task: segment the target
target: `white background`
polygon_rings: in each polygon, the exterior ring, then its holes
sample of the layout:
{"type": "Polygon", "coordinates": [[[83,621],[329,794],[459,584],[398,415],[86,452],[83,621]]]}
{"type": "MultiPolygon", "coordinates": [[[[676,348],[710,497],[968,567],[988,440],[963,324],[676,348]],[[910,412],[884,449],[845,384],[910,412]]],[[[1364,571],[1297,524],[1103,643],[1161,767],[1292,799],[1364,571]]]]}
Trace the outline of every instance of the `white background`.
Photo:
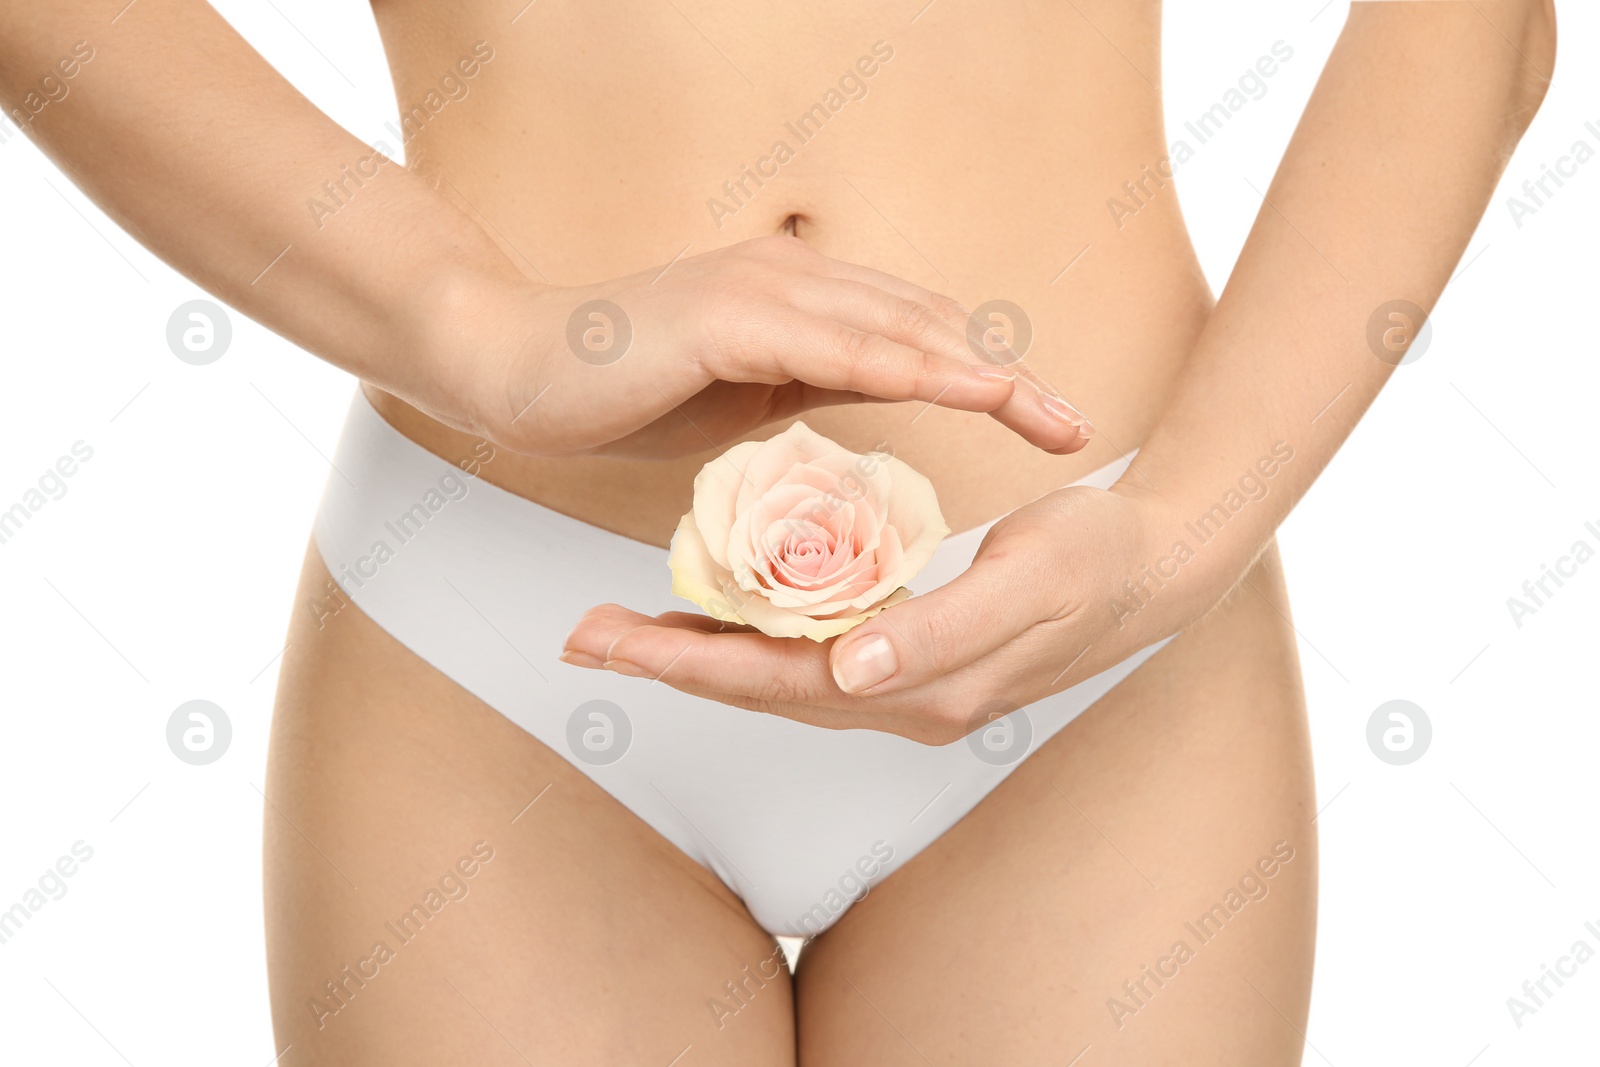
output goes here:
{"type": "MultiPolygon", "coordinates": [[[[94,455],[0,553],[0,911],[12,905],[79,839],[94,855],[0,952],[0,1062],[266,1065],[272,1058],[260,907],[261,786],[276,667],[299,563],[353,382],[235,313],[232,349],[210,367],[181,364],[164,342],[168,314],[200,292],[115,227],[19,134],[0,144],[4,253],[0,258],[0,348],[7,369],[0,437],[0,511],[12,505],[79,439],[94,455]],[[215,701],[232,717],[233,745],[216,765],[189,767],[167,750],[164,727],[174,707],[195,697],[215,701]]],[[[1518,1029],[1505,1001],[1581,938],[1600,951],[1600,868],[1594,845],[1600,559],[1588,564],[1518,629],[1505,602],[1580,538],[1600,549],[1600,479],[1596,475],[1595,235],[1600,232],[1600,160],[1590,163],[1518,228],[1505,198],[1582,139],[1600,150],[1600,9],[1561,4],[1561,52],[1552,89],[1436,314],[1431,348],[1397,374],[1354,437],[1282,530],[1314,731],[1324,880],[1307,1063],[1493,1065],[1592,1062],[1600,1003],[1600,959],[1588,964],[1518,1029]],[[1366,745],[1368,715],[1394,697],[1419,703],[1434,725],[1430,751],[1409,767],[1381,763],[1366,745]]],[[[1172,137],[1282,38],[1295,56],[1180,174],[1182,200],[1208,275],[1219,292],[1283,149],[1347,11],[1342,0],[1168,4],[1165,80],[1172,137]]],[[[376,32],[363,4],[227,2],[221,11],[312,99],[359,136],[378,141],[395,107],[376,32]]],[[[1451,177],[1442,169],[1407,194],[1421,203],[1451,177]]]]}

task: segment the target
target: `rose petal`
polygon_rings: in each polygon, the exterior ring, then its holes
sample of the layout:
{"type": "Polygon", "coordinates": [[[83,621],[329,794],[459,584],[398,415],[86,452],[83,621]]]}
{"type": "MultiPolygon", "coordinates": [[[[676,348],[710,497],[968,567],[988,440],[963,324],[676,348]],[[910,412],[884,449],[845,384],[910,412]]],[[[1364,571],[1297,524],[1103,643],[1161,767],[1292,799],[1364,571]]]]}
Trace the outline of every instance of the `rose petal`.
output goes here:
{"type": "Polygon", "coordinates": [[[694,602],[714,618],[742,625],[747,623],[731,605],[744,602],[744,598],[729,598],[724,591],[726,572],[716,566],[695,520],[694,513],[690,512],[683,516],[672,538],[668,562],[673,576],[672,593],[694,602]]]}
{"type": "Polygon", "coordinates": [[[888,505],[888,513],[899,537],[903,552],[902,575],[907,580],[923,568],[932,557],[939,544],[951,532],[942,516],[932,484],[927,478],[896,457],[884,456],[891,478],[892,491],[888,505]]]}
{"type": "Polygon", "coordinates": [[[762,447],[763,442],[744,442],[730,448],[720,456],[707,463],[695,478],[694,484],[692,513],[711,558],[727,567],[728,536],[737,515],[736,504],[740,489],[744,485],[745,470],[752,458],[762,447]]]}
{"type": "Polygon", "coordinates": [[[803,464],[831,453],[849,455],[842,447],[813,431],[802,421],[797,421],[781,433],[758,445],[742,469],[744,474],[735,503],[738,514],[747,511],[762,494],[774,485],[797,464],[803,464]]]}
{"type": "Polygon", "coordinates": [[[902,587],[879,603],[851,617],[834,619],[819,619],[788,611],[755,598],[743,608],[749,624],[772,637],[804,637],[820,642],[848,631],[885,608],[901,602],[910,596],[910,591],[902,587]]]}
{"type": "Polygon", "coordinates": [[[706,466],[696,478],[694,508],[680,523],[669,558],[674,574],[674,590],[719,618],[748,623],[773,636],[805,636],[818,641],[837,635],[911,594],[905,585],[928,561],[948,531],[929,480],[887,453],[858,456],[797,422],[768,441],[739,444],[706,466]]]}
{"type": "Polygon", "coordinates": [[[876,584],[881,573],[875,552],[851,558],[842,569],[828,576],[825,584],[799,586],[781,582],[771,573],[758,569],[748,572],[764,595],[776,605],[796,609],[805,609],[808,614],[818,614],[813,610],[817,605],[837,602],[843,604],[857,599],[876,584]]]}

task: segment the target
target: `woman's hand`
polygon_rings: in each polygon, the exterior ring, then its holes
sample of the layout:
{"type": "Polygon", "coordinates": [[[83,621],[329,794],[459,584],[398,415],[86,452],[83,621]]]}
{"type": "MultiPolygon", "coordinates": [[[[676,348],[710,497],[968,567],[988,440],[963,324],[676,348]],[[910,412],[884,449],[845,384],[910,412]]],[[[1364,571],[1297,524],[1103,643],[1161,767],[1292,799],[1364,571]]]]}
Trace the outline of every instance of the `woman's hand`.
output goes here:
{"type": "Polygon", "coordinates": [[[567,637],[565,662],[658,680],[683,691],[751,710],[774,713],[827,728],[876,728],[928,744],[948,744],[985,725],[996,708],[1013,710],[1076,684],[1187,625],[1215,604],[1245,569],[1241,561],[1207,557],[1207,545],[1174,551],[1185,531],[1162,497],[1121,487],[1109,491],[1080,486],[1054,492],[1000,520],[987,535],[969,569],[951,583],[888,609],[831,642],[776,638],[688,613],[669,613],[653,619],[612,604],[590,610],[567,637]]]}
{"type": "Polygon", "coordinates": [[[1084,447],[1091,432],[1081,416],[1018,363],[989,357],[969,343],[970,315],[952,300],[890,275],[829,258],[795,238],[770,236],[681,260],[665,268],[594,286],[497,293],[487,314],[471,295],[441,344],[440,389],[422,405],[438,418],[519,452],[552,456],[605,455],[632,458],[672,458],[722,446],[765,424],[821,406],[870,401],[917,401],[991,415],[1043,449],[1064,455],[1084,447]]]}
{"type": "MultiPolygon", "coordinates": [[[[74,105],[29,127],[30,135],[108,214],[197,284],[301,347],[453,427],[516,451],[535,455],[669,458],[718,448],[764,424],[820,406],[871,400],[918,401],[992,415],[1043,450],[1075,452],[1089,439],[1081,417],[1008,354],[986,358],[966,313],[953,302],[890,275],[828,258],[792,236],[762,237],[603,284],[563,289],[531,283],[463,203],[358,139],[311,105],[206,2],[175,0],[141,7],[93,57],[93,76],[74,84],[74,105]],[[319,212],[321,189],[355,175],[360,196],[335,197],[337,211],[319,212]],[[205,54],[204,71],[187,60],[205,54]],[[248,111],[248,128],[231,119],[248,111]]],[[[51,71],[61,46],[103,13],[87,0],[0,5],[0,109],[20,108],[29,89],[17,72],[51,71]]]]}

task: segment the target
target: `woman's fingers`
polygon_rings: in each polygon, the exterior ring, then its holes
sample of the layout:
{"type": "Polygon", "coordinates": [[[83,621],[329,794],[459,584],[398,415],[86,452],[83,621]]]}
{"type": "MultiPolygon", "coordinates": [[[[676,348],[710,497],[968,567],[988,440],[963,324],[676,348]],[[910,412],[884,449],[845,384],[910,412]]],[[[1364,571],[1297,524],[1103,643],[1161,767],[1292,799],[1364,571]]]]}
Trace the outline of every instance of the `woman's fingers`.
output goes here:
{"type": "MultiPolygon", "coordinates": [[[[1012,394],[1005,404],[991,412],[993,418],[1040,448],[1053,454],[1066,455],[1079,451],[1089,443],[1094,431],[1084,416],[1048,386],[1042,388],[1033,381],[1037,376],[1028,371],[1020,373],[1012,394]]],[[[1007,369],[1019,370],[1020,364],[1007,369]]]]}
{"type": "Polygon", "coordinates": [[[830,672],[841,692],[877,696],[898,692],[945,678],[1013,640],[1037,624],[1059,616],[1059,576],[1051,572],[1050,551],[1023,541],[996,552],[994,543],[986,543],[971,566],[950,583],[882,611],[835,641],[830,652],[830,672]]]}
{"type": "Polygon", "coordinates": [[[752,241],[688,260],[663,279],[633,280],[623,288],[601,286],[559,291],[545,298],[539,314],[561,320],[575,359],[554,358],[537,380],[506,391],[510,401],[501,435],[529,452],[578,455],[628,442],[638,433],[643,443],[661,435],[655,424],[663,416],[688,417],[701,435],[720,441],[749,431],[752,427],[816,407],[862,400],[934,404],[957,410],[988,413],[1040,449],[1065,455],[1088,442],[1082,419],[1017,361],[1007,366],[975,344],[971,317],[954,300],[883,272],[831,259],[793,239],[752,241]],[[567,399],[566,404],[535,404],[546,391],[567,399]],[[746,393],[738,386],[768,387],[746,393]]]}
{"type": "MultiPolygon", "coordinates": [[[[1050,386],[1019,360],[1008,365],[998,362],[976,341],[968,314],[952,300],[908,283],[890,289],[865,279],[876,275],[892,285],[892,277],[861,268],[862,278],[819,278],[805,276],[794,284],[789,298],[802,311],[839,321],[849,327],[976,368],[991,368],[991,372],[1018,378],[1017,385],[1001,405],[987,410],[1001,423],[1040,448],[1056,454],[1070,454],[1085,446],[1093,433],[1086,420],[1050,386]]],[[[975,410],[962,403],[943,405],[975,410]]],[[[848,265],[832,264],[841,270],[848,265]]]]}
{"type": "MultiPolygon", "coordinates": [[[[736,707],[778,715],[826,728],[884,730],[927,744],[949,744],[982,724],[978,717],[996,692],[994,677],[986,677],[981,665],[963,670],[957,659],[980,656],[978,641],[948,658],[949,672],[908,670],[895,676],[895,685],[855,695],[841,690],[829,658],[830,644],[801,639],[774,639],[743,626],[718,632],[716,620],[674,612],[654,618],[614,605],[591,609],[568,637],[561,659],[574,665],[659,681],[677,690],[736,707]],[[932,683],[915,687],[911,679],[920,673],[932,683]]],[[[933,646],[918,646],[912,637],[899,645],[906,655],[927,655],[933,646]]],[[[1004,623],[986,630],[990,640],[1001,640],[1004,623]]],[[[916,602],[916,597],[889,612],[916,602]]]]}
{"type": "Polygon", "coordinates": [[[695,629],[708,633],[757,633],[754,627],[736,624],[715,619],[703,614],[684,611],[673,611],[654,616],[654,622],[667,626],[695,629]]]}
{"type": "Polygon", "coordinates": [[[841,696],[831,679],[825,647],[809,640],[772,638],[746,627],[729,627],[719,633],[716,621],[677,612],[655,618],[615,605],[606,605],[590,610],[567,638],[562,658],[581,666],[602,666],[619,674],[651,678],[690,692],[745,698],[760,704],[827,706],[841,703],[841,696]]]}
{"type": "Polygon", "coordinates": [[[929,290],[917,284],[876,269],[844,261],[828,258],[822,270],[827,276],[864,283],[900,297],[918,302],[930,308],[954,330],[963,335],[967,330],[971,312],[950,296],[929,290]]]}
{"type": "MultiPolygon", "coordinates": [[[[786,294],[793,307],[813,315],[835,320],[849,327],[878,334],[892,341],[965,364],[993,368],[994,364],[979,358],[971,349],[963,330],[932,306],[912,296],[900,295],[863,281],[811,275],[796,275],[786,294]]],[[[1000,368],[1006,378],[1016,377],[1010,368],[1000,368]]]]}
{"type": "Polygon", "coordinates": [[[999,408],[1011,397],[1016,375],[999,367],[969,364],[948,355],[929,352],[832,319],[782,308],[741,336],[725,339],[712,356],[707,370],[724,380],[778,383],[795,379],[823,389],[852,391],[891,401],[918,400],[967,411],[988,412],[999,408]]]}
{"type": "Polygon", "coordinates": [[[952,743],[982,723],[978,717],[995,692],[994,682],[974,670],[936,679],[933,685],[882,695],[873,692],[857,696],[840,691],[829,664],[829,645],[804,639],[778,639],[742,628],[716,633],[713,620],[673,613],[653,619],[613,604],[591,610],[568,638],[561,659],[574,665],[658,681],[682,692],[743,709],[778,715],[824,728],[881,730],[934,746],[952,743]]]}

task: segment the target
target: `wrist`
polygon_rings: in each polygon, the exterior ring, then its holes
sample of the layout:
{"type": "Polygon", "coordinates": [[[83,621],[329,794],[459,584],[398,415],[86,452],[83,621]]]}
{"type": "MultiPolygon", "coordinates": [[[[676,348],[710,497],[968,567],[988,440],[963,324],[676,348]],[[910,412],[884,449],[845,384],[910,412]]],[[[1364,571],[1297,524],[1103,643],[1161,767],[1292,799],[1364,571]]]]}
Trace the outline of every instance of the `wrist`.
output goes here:
{"type": "Polygon", "coordinates": [[[1215,494],[1184,492],[1164,479],[1158,489],[1134,475],[1111,486],[1109,491],[1134,505],[1142,519],[1141,558],[1134,563],[1131,572],[1118,583],[1115,593],[1120,603],[1119,622],[1151,602],[1163,602],[1178,620],[1174,631],[1203,614],[1218,602],[1247,570],[1272,533],[1267,509],[1244,493],[1222,488],[1215,494]]]}
{"type": "Polygon", "coordinates": [[[418,287],[399,321],[398,349],[409,356],[392,369],[400,395],[435,418],[478,436],[492,437],[511,422],[532,397],[514,397],[514,371],[541,357],[548,328],[537,325],[538,297],[554,287],[537,283],[511,270],[491,270],[469,265],[454,264],[432,271],[424,284],[418,287]]]}

